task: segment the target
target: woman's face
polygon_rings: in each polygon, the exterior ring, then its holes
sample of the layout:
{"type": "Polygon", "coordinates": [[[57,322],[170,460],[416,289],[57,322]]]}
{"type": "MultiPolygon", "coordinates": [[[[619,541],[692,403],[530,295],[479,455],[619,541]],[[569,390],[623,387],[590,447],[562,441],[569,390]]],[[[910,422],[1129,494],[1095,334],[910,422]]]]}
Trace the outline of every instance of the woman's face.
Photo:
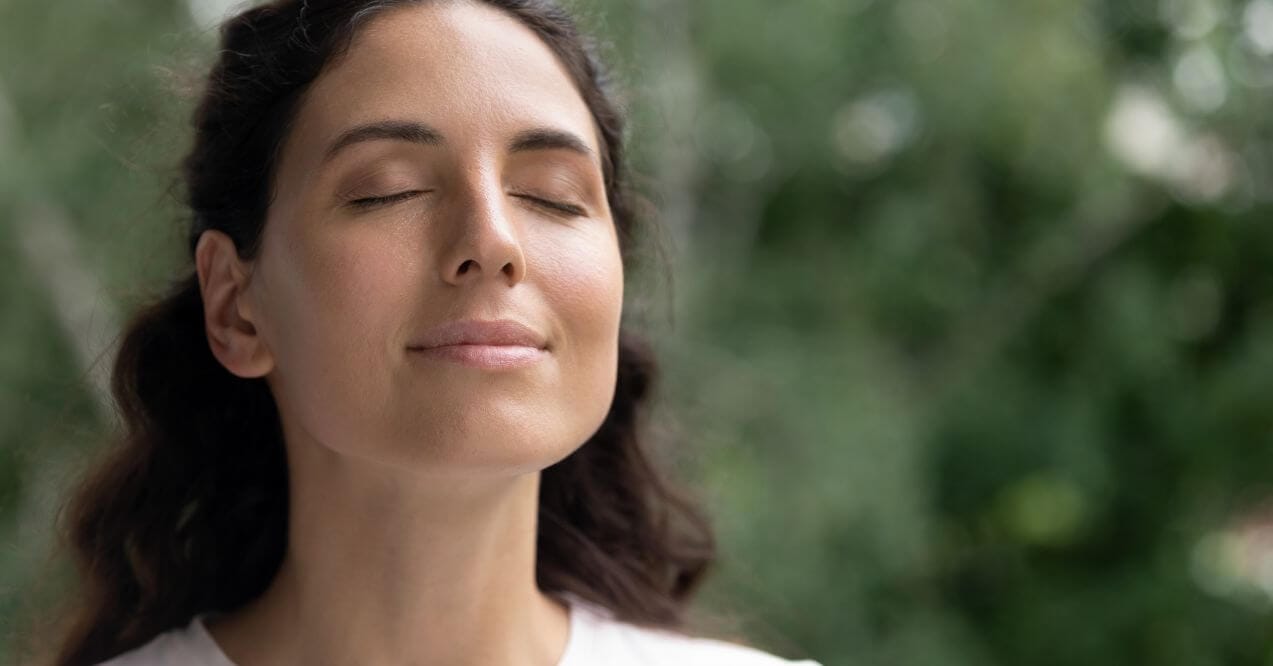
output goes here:
{"type": "Polygon", "coordinates": [[[623,277],[616,232],[606,200],[596,132],[587,107],[549,48],[530,30],[500,11],[476,3],[450,2],[401,7],[378,16],[362,28],[345,56],[323,73],[307,92],[278,164],[276,191],[247,288],[257,332],[274,360],[267,380],[276,397],[287,434],[344,454],[420,470],[520,473],[540,469],[570,454],[600,426],[614,395],[623,277]],[[525,340],[479,329],[445,332],[452,323],[512,321],[530,330],[525,340]]]}

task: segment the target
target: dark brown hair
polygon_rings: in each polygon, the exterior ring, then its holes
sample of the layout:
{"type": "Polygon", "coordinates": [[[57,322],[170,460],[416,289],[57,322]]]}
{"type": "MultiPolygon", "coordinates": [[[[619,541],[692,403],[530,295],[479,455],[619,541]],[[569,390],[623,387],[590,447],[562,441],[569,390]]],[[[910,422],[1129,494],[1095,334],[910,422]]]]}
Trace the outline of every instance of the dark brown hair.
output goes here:
{"type": "MultiPolygon", "coordinates": [[[[96,663],[138,646],[200,613],[230,611],[261,595],[278,570],[286,547],[288,471],[275,402],[263,379],[243,379],[230,374],[210,353],[197,278],[192,266],[161,299],[137,313],[126,328],[113,371],[112,388],[124,428],[120,440],[89,470],[61,516],[65,540],[82,579],[56,645],[55,664],[73,666],[96,663]]],[[[656,372],[649,348],[625,329],[621,334],[616,397],[600,429],[578,451],[542,472],[536,581],[547,594],[567,592],[610,609],[621,619],[650,626],[682,627],[687,604],[715,557],[712,533],[700,510],[666,483],[647,450],[641,424],[656,372]]],[[[423,0],[280,0],[242,12],[221,26],[221,48],[193,117],[194,144],[183,163],[184,192],[191,216],[188,240],[191,257],[201,232],[215,228],[230,236],[244,259],[255,256],[272,194],[277,157],[308,86],[347,49],[360,26],[383,11],[423,0]]],[[[625,262],[631,269],[636,215],[625,169],[622,114],[610,98],[609,83],[591,47],[565,12],[547,0],[479,0],[509,14],[534,31],[561,60],[591,112],[602,145],[604,182],[625,262]]]]}

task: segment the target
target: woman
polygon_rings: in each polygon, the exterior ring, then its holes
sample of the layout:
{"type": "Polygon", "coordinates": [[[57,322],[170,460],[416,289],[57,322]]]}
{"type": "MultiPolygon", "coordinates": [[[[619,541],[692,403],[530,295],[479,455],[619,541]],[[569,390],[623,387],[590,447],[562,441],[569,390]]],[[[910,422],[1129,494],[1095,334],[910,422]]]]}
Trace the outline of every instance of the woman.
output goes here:
{"type": "Polygon", "coordinates": [[[635,221],[626,185],[621,118],[606,95],[602,76],[567,15],[540,0],[284,0],[243,12],[223,25],[221,52],[195,116],[195,143],[183,169],[191,212],[192,273],[131,323],[118,356],[113,387],[127,430],[123,443],[84,481],[69,510],[69,534],[86,586],[56,663],[131,666],[159,664],[788,664],[749,647],[683,635],[683,612],[713,558],[711,534],[696,510],[666,487],[644,454],[637,425],[653,370],[646,351],[620,329],[625,265],[635,221]]]}

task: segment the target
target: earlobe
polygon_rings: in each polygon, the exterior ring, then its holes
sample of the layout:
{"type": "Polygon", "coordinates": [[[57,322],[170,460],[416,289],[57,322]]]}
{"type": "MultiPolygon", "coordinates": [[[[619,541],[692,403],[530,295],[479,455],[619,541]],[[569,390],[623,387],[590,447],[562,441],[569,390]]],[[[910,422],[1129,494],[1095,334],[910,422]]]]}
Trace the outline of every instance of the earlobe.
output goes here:
{"type": "Polygon", "coordinates": [[[232,374],[245,378],[262,377],[273,369],[272,355],[260,333],[247,302],[250,271],[245,269],[232,240],[221,231],[209,230],[201,234],[195,250],[195,263],[203,305],[205,329],[211,351],[220,363],[232,374]]]}

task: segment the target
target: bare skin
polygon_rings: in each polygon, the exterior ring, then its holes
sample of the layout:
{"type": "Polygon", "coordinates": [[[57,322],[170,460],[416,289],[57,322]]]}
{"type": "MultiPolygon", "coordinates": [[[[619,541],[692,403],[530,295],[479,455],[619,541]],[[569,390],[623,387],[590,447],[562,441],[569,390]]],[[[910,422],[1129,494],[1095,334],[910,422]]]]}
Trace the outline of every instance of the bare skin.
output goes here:
{"type": "Polygon", "coordinates": [[[580,447],[599,428],[613,396],[624,279],[617,238],[604,191],[595,126],[570,77],[534,33],[500,11],[470,2],[409,5],[377,16],[356,37],[349,52],[311,86],[283,150],[261,250],[252,261],[241,260],[225,234],[206,231],[195,253],[213,355],[238,377],[265,377],[279,406],[291,479],[289,545],[281,571],[260,599],[207,623],[214,640],[238,666],[277,664],[557,664],[568,640],[569,611],[534,584],[536,516],[541,471],[580,447]],[[481,367],[420,354],[414,345],[441,324],[468,319],[515,319],[544,339],[540,360],[514,368],[481,367]],[[332,154],[331,149],[350,129],[383,121],[426,125],[436,136],[425,142],[372,133],[332,154]],[[517,145],[531,129],[557,138],[517,145]]]}

